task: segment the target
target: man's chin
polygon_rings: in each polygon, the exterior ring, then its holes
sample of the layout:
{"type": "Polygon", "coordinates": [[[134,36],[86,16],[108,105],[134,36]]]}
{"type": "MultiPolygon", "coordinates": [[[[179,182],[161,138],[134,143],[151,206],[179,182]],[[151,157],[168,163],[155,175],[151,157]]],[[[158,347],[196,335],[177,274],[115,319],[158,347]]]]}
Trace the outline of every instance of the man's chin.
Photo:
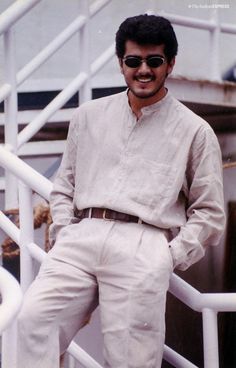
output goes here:
{"type": "Polygon", "coordinates": [[[145,99],[155,96],[155,94],[157,94],[156,90],[155,92],[145,91],[132,91],[135,97],[142,99],[145,99]]]}

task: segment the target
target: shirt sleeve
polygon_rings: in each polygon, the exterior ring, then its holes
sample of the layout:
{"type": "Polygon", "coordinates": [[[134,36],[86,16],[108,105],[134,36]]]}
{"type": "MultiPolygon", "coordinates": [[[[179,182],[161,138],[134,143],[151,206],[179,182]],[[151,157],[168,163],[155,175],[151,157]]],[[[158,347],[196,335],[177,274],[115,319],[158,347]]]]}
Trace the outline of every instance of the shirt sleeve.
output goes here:
{"type": "Polygon", "coordinates": [[[50,197],[50,207],[52,219],[52,223],[49,229],[49,240],[52,247],[55,242],[57,236],[60,230],[65,226],[79,221],[74,215],[74,207],[73,202],[75,186],[75,169],[76,165],[77,145],[77,122],[78,118],[74,115],[71,120],[69,127],[65,150],[63,154],[62,161],[53,184],[53,188],[50,197]]]}
{"type": "Polygon", "coordinates": [[[174,263],[174,268],[185,270],[191,265],[199,260],[204,256],[207,245],[217,245],[222,235],[225,225],[224,199],[223,194],[222,163],[221,153],[217,138],[211,128],[204,126],[200,128],[195,137],[189,155],[188,166],[186,172],[186,176],[188,185],[187,204],[186,212],[187,218],[186,224],[182,226],[177,236],[169,243],[174,263]]]}

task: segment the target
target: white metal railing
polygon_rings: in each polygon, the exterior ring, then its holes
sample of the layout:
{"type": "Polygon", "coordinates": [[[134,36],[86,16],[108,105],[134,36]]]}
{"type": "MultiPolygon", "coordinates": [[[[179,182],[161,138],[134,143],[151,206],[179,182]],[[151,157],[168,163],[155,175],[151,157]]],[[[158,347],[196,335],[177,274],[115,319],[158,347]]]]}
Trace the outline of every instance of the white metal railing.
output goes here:
{"type": "MultiPolygon", "coordinates": [[[[21,286],[23,291],[26,291],[28,287],[34,279],[33,260],[34,259],[41,263],[46,254],[41,248],[34,243],[32,193],[32,189],[43,197],[48,200],[52,187],[52,183],[41,175],[35,170],[30,167],[16,156],[0,146],[0,165],[10,171],[20,179],[19,186],[20,224],[20,229],[18,229],[0,210],[0,228],[7,234],[20,246],[21,252],[20,262],[21,264],[21,286]]],[[[3,357],[2,364],[2,368],[15,368],[16,357],[15,353],[17,349],[9,349],[9,346],[12,346],[12,341],[16,335],[16,330],[14,331],[8,331],[4,332],[2,337],[3,341],[2,352],[3,357]]],[[[84,366],[88,368],[102,368],[98,363],[76,344],[72,343],[68,349],[69,353],[84,366]]]]}
{"type": "Polygon", "coordinates": [[[0,311],[0,334],[10,325],[17,314],[21,306],[22,300],[22,294],[20,286],[15,278],[7,271],[4,268],[0,267],[0,294],[1,298],[0,311]]]}
{"type": "Polygon", "coordinates": [[[220,23],[219,16],[218,7],[212,7],[211,18],[207,20],[199,19],[180,15],[172,14],[162,11],[159,14],[169,19],[173,24],[178,25],[189,28],[193,28],[207,31],[210,33],[211,43],[210,41],[209,56],[210,74],[206,77],[214,81],[222,81],[220,70],[220,34],[223,33],[232,34],[236,35],[236,25],[234,24],[220,23]]]}
{"type": "Polygon", "coordinates": [[[16,21],[29,11],[36,4],[42,0],[25,0],[23,1],[15,1],[4,13],[0,15],[0,35],[7,30],[16,23],[16,21]]]}
{"type": "MultiPolygon", "coordinates": [[[[0,17],[0,34],[3,34],[4,40],[4,61],[6,82],[0,89],[0,102],[4,100],[5,106],[5,141],[9,150],[14,153],[37,132],[47,122],[49,118],[65,104],[79,89],[81,102],[91,98],[91,93],[90,82],[91,76],[98,72],[110,59],[114,54],[114,46],[112,46],[97,59],[90,68],[88,61],[89,27],[90,19],[112,0],[96,0],[90,5],[88,0],[81,0],[83,14],[79,16],[45,48],[17,73],[15,62],[15,45],[13,25],[17,22],[20,17],[37,4],[41,0],[30,0],[22,1],[18,0],[3,13],[0,17]],[[18,135],[17,108],[17,88],[22,83],[45,62],[77,32],[80,32],[80,46],[83,47],[81,53],[80,72],[64,90],[22,131],[18,135]]],[[[16,179],[10,172],[6,171],[5,178],[5,204],[6,208],[12,208],[17,206],[17,186],[16,179]]]]}
{"type": "MultiPolygon", "coordinates": [[[[6,121],[5,125],[6,149],[0,147],[0,163],[6,170],[6,208],[15,207],[18,201],[17,178],[20,178],[19,191],[19,203],[21,228],[19,229],[0,211],[0,226],[21,248],[21,271],[22,289],[26,290],[33,278],[32,258],[41,262],[45,254],[34,242],[32,203],[32,189],[48,200],[52,184],[46,179],[10,152],[16,153],[47,121],[59,109],[80,89],[80,101],[85,101],[91,97],[91,86],[90,79],[114,56],[114,43],[92,63],[88,62],[89,58],[88,42],[89,36],[89,19],[112,0],[97,0],[89,6],[89,1],[83,0],[82,14],[78,17],[45,48],[17,73],[15,62],[15,46],[13,26],[21,17],[41,0],[18,0],[0,16],[0,35],[3,34],[4,40],[4,63],[6,82],[0,89],[0,102],[4,100],[6,121]],[[71,83],[23,130],[18,135],[17,116],[17,88],[73,36],[76,32],[80,32],[81,62],[81,70],[71,83]]],[[[219,368],[218,352],[217,313],[221,311],[236,311],[236,294],[202,294],[175,275],[171,277],[170,290],[175,296],[194,310],[202,313],[203,317],[204,352],[204,368],[219,368]]],[[[236,25],[220,24],[217,12],[214,12],[210,21],[190,18],[171,14],[161,13],[174,24],[206,30],[211,34],[211,58],[212,72],[211,79],[219,81],[219,38],[221,32],[232,34],[236,34],[236,25]]],[[[196,366],[165,345],[164,358],[178,368],[196,368],[196,366]]],[[[101,366],[79,348],[76,344],[72,343],[69,348],[69,352],[83,365],[89,368],[97,368],[101,366]]],[[[14,368],[15,358],[13,352],[3,348],[4,358],[2,368],[14,368]]],[[[12,344],[14,331],[7,329],[3,334],[3,347],[12,344]]]]}
{"type": "MultiPolygon", "coordinates": [[[[53,99],[37,117],[18,134],[17,147],[18,149],[31,138],[36,134],[49,118],[69,100],[89,79],[89,75],[85,72],[81,72],[68,86],[53,99]]],[[[97,73],[111,58],[114,54],[114,44],[112,44],[97,60],[92,63],[90,77],[97,73]]]]}
{"type": "MultiPolygon", "coordinates": [[[[88,0],[82,1],[84,14],[78,17],[46,47],[16,74],[14,62],[14,36],[11,30],[11,26],[18,20],[17,13],[20,17],[28,10],[38,3],[41,0],[28,0],[23,2],[17,1],[0,16],[0,34],[4,32],[5,44],[6,78],[7,82],[0,88],[0,102],[8,97],[12,94],[12,102],[9,114],[12,113],[5,121],[15,121],[15,106],[16,96],[14,90],[45,62],[74,35],[78,30],[82,34],[81,41],[81,47],[83,51],[81,54],[82,59],[81,62],[83,72],[77,76],[75,81],[66,89],[62,96],[57,96],[56,100],[52,103],[36,118],[31,123],[31,128],[27,129],[20,133],[18,139],[16,138],[17,134],[13,129],[13,124],[5,131],[9,138],[5,141],[10,144],[13,150],[17,150],[17,146],[16,139],[18,142],[18,148],[30,139],[45,123],[73,94],[75,90],[81,89],[81,97],[86,89],[84,99],[88,99],[91,95],[90,82],[90,78],[96,71],[90,75],[88,45],[88,32],[83,32],[88,26],[88,21],[111,0],[99,0],[94,3],[88,8],[88,0]]],[[[217,9],[214,9],[212,17],[210,21],[181,16],[162,12],[161,14],[165,16],[175,24],[187,27],[191,27],[208,31],[212,34],[211,52],[212,58],[211,67],[212,79],[221,79],[218,68],[219,62],[219,36],[220,32],[232,34],[236,34],[236,26],[232,24],[219,23],[217,9]]],[[[106,55],[103,65],[114,55],[113,45],[106,55]]]]}
{"type": "MultiPolygon", "coordinates": [[[[98,0],[91,4],[89,8],[85,7],[88,3],[87,0],[83,2],[85,3],[84,9],[85,15],[80,15],[67,27],[37,55],[16,74],[16,78],[17,86],[18,87],[41,66],[52,56],[68,41],[69,41],[74,34],[82,29],[86,25],[87,17],[91,18],[95,16],[102,8],[108,4],[112,0],[98,0]]],[[[0,34],[8,31],[9,28],[14,25],[25,12],[29,10],[34,6],[42,0],[24,0],[24,12],[22,11],[21,6],[23,2],[18,0],[10,7],[0,16],[0,34]],[[7,21],[8,17],[10,17],[10,21],[7,21]],[[26,3],[28,5],[26,8],[26,3]]],[[[6,83],[1,86],[0,91],[0,103],[9,96],[12,90],[12,85],[6,83]]],[[[87,60],[83,63],[88,65],[87,60]]],[[[87,39],[88,35],[85,36],[87,39]]]]}
{"type": "MultiPolygon", "coordinates": [[[[10,348],[8,343],[6,346],[6,340],[7,339],[3,338],[1,351],[2,355],[1,363],[1,367],[14,367],[16,363],[16,355],[17,343],[16,326],[15,319],[20,309],[22,301],[22,292],[19,284],[15,278],[7,271],[4,268],[0,267],[0,296],[1,300],[0,305],[0,336],[2,333],[3,336],[8,335],[11,339],[10,344],[10,348]],[[12,356],[9,361],[9,351],[14,352],[12,356]]],[[[8,341],[9,344],[9,338],[8,341]]]]}
{"type": "MultiPolygon", "coordinates": [[[[32,259],[36,259],[40,264],[45,256],[45,252],[34,243],[32,200],[32,189],[43,197],[48,200],[52,187],[52,183],[46,179],[16,156],[0,146],[0,166],[9,170],[20,179],[19,191],[20,205],[20,230],[0,211],[0,227],[21,247],[21,280],[23,290],[26,290],[28,286],[32,281],[34,277],[32,266],[32,259]]],[[[217,316],[218,312],[236,311],[236,293],[201,293],[176,275],[174,273],[171,278],[169,291],[176,297],[192,309],[201,313],[203,317],[204,360],[204,368],[219,368],[217,316]]],[[[79,347],[73,342],[68,349],[69,353],[87,368],[101,368],[101,366],[79,347]]],[[[164,359],[171,363],[177,368],[197,368],[195,365],[165,345],[164,352],[164,359]]],[[[4,366],[1,368],[9,368],[9,366],[4,366]]],[[[11,356],[13,359],[13,352],[11,351],[11,356]]]]}
{"type": "MultiPolygon", "coordinates": [[[[23,2],[18,0],[3,13],[0,17],[0,35],[3,34],[5,47],[4,48],[6,82],[0,89],[0,102],[5,100],[6,109],[5,114],[5,132],[7,147],[13,152],[17,152],[33,135],[37,133],[42,126],[80,89],[80,100],[83,101],[91,98],[91,79],[114,55],[114,45],[111,45],[90,67],[88,46],[89,32],[89,20],[97,14],[102,8],[108,4],[111,0],[98,0],[89,5],[88,0],[80,0],[83,5],[82,9],[82,13],[37,55],[17,73],[15,63],[15,51],[14,32],[11,27],[16,23],[18,19],[34,6],[38,4],[41,0],[26,0],[23,2]],[[61,48],[76,32],[80,32],[81,63],[81,70],[71,83],[37,116],[33,119],[29,125],[18,134],[17,117],[17,88],[33,73],[61,48]]],[[[212,15],[210,20],[204,20],[163,12],[158,13],[168,18],[174,24],[186,27],[190,27],[207,31],[211,33],[211,42],[209,62],[211,63],[211,79],[216,80],[220,80],[219,66],[219,41],[220,33],[236,34],[236,26],[232,24],[220,23],[216,6],[212,11],[212,15]]],[[[14,207],[17,202],[16,194],[16,180],[6,172],[6,207],[14,207]]],[[[155,7],[154,1],[149,1],[150,5],[155,7]]],[[[150,9],[149,13],[154,12],[150,9]]]]}
{"type": "MultiPolygon", "coordinates": [[[[76,91],[81,90],[81,100],[85,100],[91,98],[91,91],[90,80],[93,75],[113,57],[114,53],[114,47],[113,45],[99,58],[97,65],[96,62],[90,69],[88,43],[88,21],[111,0],[98,0],[88,7],[88,0],[82,0],[83,8],[83,15],[78,16],[75,20],[35,57],[17,73],[14,63],[14,38],[10,28],[17,20],[17,11],[20,16],[41,0],[28,0],[24,2],[24,9],[22,10],[20,6],[21,1],[16,1],[0,18],[0,33],[4,33],[5,43],[6,76],[7,82],[0,88],[0,102],[5,99],[11,97],[12,102],[10,110],[14,118],[6,118],[6,120],[15,122],[15,104],[16,96],[15,89],[22,83],[60,48],[77,32],[81,32],[81,47],[83,51],[81,54],[81,62],[82,70],[71,84],[69,84],[65,91],[46,107],[44,111],[30,123],[30,127],[26,127],[17,138],[17,133],[10,127],[9,139],[5,141],[11,145],[13,150],[18,148],[29,140],[46,122],[55,112],[63,106],[76,91]],[[102,61],[101,66],[96,67],[102,61]],[[6,21],[7,17],[10,21],[6,21]],[[12,50],[11,54],[8,50],[12,50]]],[[[215,80],[220,80],[219,65],[219,36],[221,32],[232,34],[236,34],[236,26],[232,24],[219,23],[217,7],[213,11],[211,20],[203,20],[161,12],[161,14],[169,19],[173,24],[205,30],[211,32],[211,61],[211,78],[215,80]]]]}

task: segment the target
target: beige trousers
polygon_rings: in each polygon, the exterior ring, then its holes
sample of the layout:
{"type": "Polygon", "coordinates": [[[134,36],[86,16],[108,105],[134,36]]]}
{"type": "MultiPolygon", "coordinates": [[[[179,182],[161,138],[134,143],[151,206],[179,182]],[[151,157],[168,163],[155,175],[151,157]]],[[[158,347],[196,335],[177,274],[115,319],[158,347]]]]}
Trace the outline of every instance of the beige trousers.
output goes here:
{"type": "Polygon", "coordinates": [[[156,368],[161,367],[165,330],[165,312],[166,294],[169,284],[169,279],[173,269],[173,264],[167,241],[163,231],[144,224],[126,223],[97,219],[85,219],[78,224],[69,225],[60,231],[55,245],[42,265],[38,276],[31,286],[26,294],[24,303],[19,318],[19,340],[18,368],[59,368],[59,357],[65,350],[77,332],[99,303],[100,307],[102,332],[104,339],[104,367],[115,368],[156,368]]]}

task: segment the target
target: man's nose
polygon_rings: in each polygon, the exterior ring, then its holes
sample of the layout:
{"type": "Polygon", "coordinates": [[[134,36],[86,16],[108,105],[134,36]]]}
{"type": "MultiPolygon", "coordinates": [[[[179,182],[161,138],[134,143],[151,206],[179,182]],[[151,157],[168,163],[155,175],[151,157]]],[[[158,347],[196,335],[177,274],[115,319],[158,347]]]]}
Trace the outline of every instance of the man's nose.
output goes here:
{"type": "Polygon", "coordinates": [[[139,68],[139,72],[146,73],[146,72],[150,72],[151,69],[147,64],[146,60],[142,60],[141,64],[139,68]]]}

